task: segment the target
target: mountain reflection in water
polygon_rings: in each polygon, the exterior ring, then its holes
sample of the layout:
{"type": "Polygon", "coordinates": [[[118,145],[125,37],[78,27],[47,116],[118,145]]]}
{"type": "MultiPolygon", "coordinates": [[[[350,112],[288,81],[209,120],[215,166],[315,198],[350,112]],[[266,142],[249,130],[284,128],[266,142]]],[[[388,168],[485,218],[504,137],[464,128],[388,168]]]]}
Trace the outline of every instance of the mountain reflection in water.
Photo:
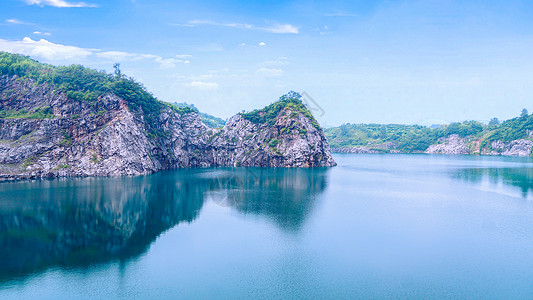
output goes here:
{"type": "Polygon", "coordinates": [[[482,185],[486,185],[492,189],[500,189],[503,187],[516,187],[512,190],[520,191],[521,198],[528,198],[533,196],[533,168],[514,168],[511,167],[507,168],[469,168],[461,169],[451,174],[453,178],[462,180],[471,183],[482,185]]]}
{"type": "Polygon", "coordinates": [[[179,170],[138,177],[86,178],[31,181],[0,184],[0,265],[0,281],[4,282],[16,279],[23,279],[29,275],[54,267],[68,268],[73,267],[85,267],[114,260],[125,261],[133,259],[146,252],[152,242],[163,232],[182,222],[192,222],[197,218],[204,202],[209,199],[220,205],[229,206],[243,213],[263,215],[274,221],[279,227],[288,232],[297,232],[314,206],[319,194],[327,187],[327,169],[273,169],[251,168],[218,168],[209,169],[179,170]]]}

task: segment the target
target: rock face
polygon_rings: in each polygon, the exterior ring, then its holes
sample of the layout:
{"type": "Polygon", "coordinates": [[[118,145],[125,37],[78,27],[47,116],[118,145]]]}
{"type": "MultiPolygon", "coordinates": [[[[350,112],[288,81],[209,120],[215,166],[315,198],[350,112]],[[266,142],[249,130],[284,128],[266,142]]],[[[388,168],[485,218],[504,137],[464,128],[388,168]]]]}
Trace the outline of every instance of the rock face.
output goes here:
{"type": "Polygon", "coordinates": [[[470,154],[471,152],[467,146],[464,139],[459,137],[456,133],[445,138],[441,138],[438,140],[439,144],[430,145],[424,153],[435,154],[470,154]]]}
{"type": "Polygon", "coordinates": [[[507,143],[500,141],[494,141],[490,143],[490,147],[481,148],[481,140],[472,140],[468,137],[462,138],[457,135],[451,135],[446,138],[439,139],[439,143],[429,146],[425,153],[436,154],[436,153],[443,154],[473,154],[492,155],[515,156],[529,156],[533,147],[533,141],[524,139],[514,140],[507,143]]]}
{"type": "Polygon", "coordinates": [[[491,150],[485,150],[485,149],[481,152],[482,154],[491,155],[519,156],[530,156],[533,145],[533,141],[524,139],[520,139],[518,140],[514,140],[507,143],[500,141],[493,141],[491,144],[491,150]]]}
{"type": "Polygon", "coordinates": [[[4,75],[0,77],[0,110],[9,113],[0,120],[0,179],[75,176],[135,175],[152,173],[162,170],[187,167],[232,166],[301,167],[335,166],[335,162],[331,156],[328,143],[321,129],[316,127],[307,116],[288,107],[279,112],[273,124],[255,124],[239,115],[233,116],[222,129],[211,129],[203,123],[196,112],[180,113],[166,106],[157,117],[147,122],[142,111],[129,108],[125,101],[112,93],[101,95],[96,102],[90,103],[71,99],[48,84],[38,84],[33,80],[4,75]]]}

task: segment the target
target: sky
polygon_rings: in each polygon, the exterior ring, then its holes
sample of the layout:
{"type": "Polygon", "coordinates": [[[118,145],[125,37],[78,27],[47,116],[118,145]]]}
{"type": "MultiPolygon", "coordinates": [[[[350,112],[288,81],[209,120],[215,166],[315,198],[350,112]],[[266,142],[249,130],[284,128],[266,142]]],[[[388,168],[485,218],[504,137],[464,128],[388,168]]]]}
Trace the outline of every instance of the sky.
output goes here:
{"type": "Polygon", "coordinates": [[[162,101],[192,103],[202,111],[225,119],[243,110],[248,111],[270,104],[289,91],[306,92],[307,102],[322,126],[336,126],[346,123],[394,123],[432,125],[467,120],[487,121],[494,116],[502,120],[518,116],[523,108],[533,112],[533,1],[455,1],[451,0],[327,1],[248,1],[93,0],[1,0],[0,5],[0,50],[27,55],[42,62],[58,65],[78,64],[111,72],[113,63],[119,62],[123,73],[136,79],[162,101]]]}

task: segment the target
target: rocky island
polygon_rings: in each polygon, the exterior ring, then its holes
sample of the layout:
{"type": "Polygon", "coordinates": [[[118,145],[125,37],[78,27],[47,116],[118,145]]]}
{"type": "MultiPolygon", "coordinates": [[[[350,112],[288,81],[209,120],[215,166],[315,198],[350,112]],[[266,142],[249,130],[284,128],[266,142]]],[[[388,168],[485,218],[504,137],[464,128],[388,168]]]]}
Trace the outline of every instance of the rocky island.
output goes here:
{"type": "Polygon", "coordinates": [[[24,56],[0,52],[0,178],[4,180],[10,179],[73,176],[135,175],[152,173],[162,170],[190,167],[228,166],[290,167],[311,167],[332,166],[336,164],[330,153],[328,142],[321,128],[302,102],[298,93],[291,92],[283,96],[276,102],[262,109],[234,116],[221,128],[212,128],[203,123],[197,112],[189,107],[180,107],[158,100],[131,78],[127,78],[117,69],[114,75],[76,65],[59,67],[43,64],[24,56]]]}

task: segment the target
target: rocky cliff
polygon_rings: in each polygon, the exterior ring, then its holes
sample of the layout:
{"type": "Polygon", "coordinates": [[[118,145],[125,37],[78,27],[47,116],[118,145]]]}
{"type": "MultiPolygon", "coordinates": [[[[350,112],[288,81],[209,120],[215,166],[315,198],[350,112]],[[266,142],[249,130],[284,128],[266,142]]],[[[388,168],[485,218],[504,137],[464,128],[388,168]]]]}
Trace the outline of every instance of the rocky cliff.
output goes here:
{"type": "Polygon", "coordinates": [[[515,156],[530,156],[533,146],[533,141],[525,139],[512,140],[512,141],[506,143],[498,140],[490,142],[489,146],[482,147],[482,139],[476,139],[470,136],[462,138],[455,134],[447,137],[439,139],[438,143],[433,145],[429,146],[425,153],[434,154],[473,154],[492,155],[515,156]]]}
{"type": "Polygon", "coordinates": [[[425,153],[434,154],[470,154],[471,150],[467,146],[465,139],[461,138],[458,134],[454,134],[444,138],[439,138],[438,143],[429,146],[425,153]]]}
{"type": "MultiPolygon", "coordinates": [[[[147,97],[135,102],[137,95],[128,90],[110,89],[98,95],[89,91],[77,94],[58,87],[56,83],[15,75],[5,74],[0,76],[0,178],[6,179],[68,176],[94,176],[146,174],[169,169],[189,167],[226,166],[300,167],[335,166],[327,141],[322,131],[295,93],[275,103],[275,114],[270,113],[268,122],[262,123],[253,122],[240,115],[233,116],[222,129],[212,129],[205,125],[194,110],[178,109],[147,97]],[[155,111],[146,111],[152,107],[155,111]]],[[[121,87],[125,85],[126,79],[118,79],[121,87]]]]}

